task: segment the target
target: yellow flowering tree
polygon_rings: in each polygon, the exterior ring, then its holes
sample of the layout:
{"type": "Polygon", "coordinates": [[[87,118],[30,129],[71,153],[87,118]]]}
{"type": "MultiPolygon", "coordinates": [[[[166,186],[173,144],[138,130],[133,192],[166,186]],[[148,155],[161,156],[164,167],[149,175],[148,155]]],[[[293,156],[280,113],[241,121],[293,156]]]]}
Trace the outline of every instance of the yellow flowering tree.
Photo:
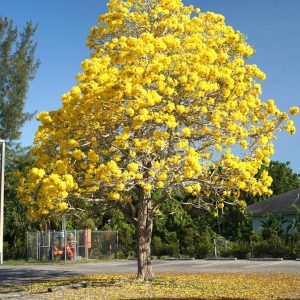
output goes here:
{"type": "MultiPolygon", "coordinates": [[[[229,26],[225,25],[223,16],[210,12],[203,13],[191,6],[185,6],[181,0],[109,0],[107,13],[99,17],[99,25],[91,29],[87,44],[91,51],[91,58],[81,63],[82,71],[77,77],[78,84],[62,97],[62,107],[56,111],[39,113],[38,119],[41,123],[31,153],[36,163],[20,181],[19,195],[32,216],[39,217],[65,211],[73,206],[72,199],[81,196],[87,201],[112,204],[122,210],[136,228],[138,243],[138,277],[145,280],[153,276],[150,258],[150,246],[154,213],[159,204],[171,197],[174,189],[181,189],[193,195],[194,203],[214,212],[229,199],[239,200],[240,190],[255,194],[269,194],[272,180],[266,171],[255,177],[260,168],[270,162],[269,158],[273,153],[274,132],[284,129],[294,135],[295,128],[288,114],[279,110],[272,99],[265,102],[260,101],[261,87],[257,80],[264,80],[266,76],[256,65],[246,64],[246,59],[253,54],[253,49],[247,44],[243,35],[229,26]],[[158,191],[159,197],[153,198],[153,191],[158,191]]],[[[298,107],[291,107],[290,114],[297,115],[298,107]]]]}

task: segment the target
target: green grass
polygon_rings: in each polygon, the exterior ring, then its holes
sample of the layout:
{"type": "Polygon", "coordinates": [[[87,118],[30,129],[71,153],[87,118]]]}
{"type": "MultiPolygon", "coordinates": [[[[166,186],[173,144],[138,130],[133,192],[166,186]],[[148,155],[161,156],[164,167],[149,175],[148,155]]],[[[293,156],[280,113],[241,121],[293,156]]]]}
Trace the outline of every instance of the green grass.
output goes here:
{"type": "Polygon", "coordinates": [[[81,264],[92,263],[111,262],[116,260],[116,259],[109,257],[111,258],[95,259],[89,259],[87,260],[83,259],[74,261],[68,260],[65,261],[64,259],[60,260],[52,261],[42,261],[32,260],[28,261],[24,259],[13,259],[5,260],[3,261],[3,265],[11,266],[18,265],[27,265],[46,264],[81,264]]]}
{"type": "Polygon", "coordinates": [[[35,263],[36,265],[36,262],[30,262],[30,263],[28,262],[24,259],[8,259],[10,260],[5,260],[3,261],[3,265],[9,265],[7,266],[14,265],[23,265],[35,263]]]}

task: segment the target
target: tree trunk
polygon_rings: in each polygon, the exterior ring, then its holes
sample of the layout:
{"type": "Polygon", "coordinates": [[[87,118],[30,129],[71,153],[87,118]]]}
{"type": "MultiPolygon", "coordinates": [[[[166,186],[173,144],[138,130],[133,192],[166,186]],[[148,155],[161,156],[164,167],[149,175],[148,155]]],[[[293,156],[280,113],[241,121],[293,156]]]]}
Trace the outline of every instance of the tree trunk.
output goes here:
{"type": "Polygon", "coordinates": [[[151,245],[153,222],[153,217],[152,204],[150,200],[150,196],[141,191],[139,196],[138,214],[138,218],[136,226],[137,236],[137,250],[138,272],[138,279],[146,281],[152,278],[154,274],[152,270],[151,259],[151,245]]]}

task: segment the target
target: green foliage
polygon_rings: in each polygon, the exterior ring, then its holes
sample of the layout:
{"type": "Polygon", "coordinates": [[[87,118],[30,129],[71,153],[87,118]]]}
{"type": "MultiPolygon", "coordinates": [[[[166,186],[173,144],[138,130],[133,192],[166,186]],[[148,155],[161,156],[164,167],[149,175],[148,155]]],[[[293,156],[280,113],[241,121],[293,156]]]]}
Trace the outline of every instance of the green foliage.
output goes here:
{"type": "Polygon", "coordinates": [[[151,249],[152,253],[152,255],[160,257],[164,255],[165,251],[165,245],[162,241],[161,237],[157,236],[153,236],[152,241],[151,249]]]}
{"type": "Polygon", "coordinates": [[[152,240],[152,254],[155,256],[162,257],[166,256],[177,257],[179,256],[179,241],[177,238],[176,232],[167,232],[162,241],[162,238],[158,236],[154,236],[152,240]]]}
{"type": "Polygon", "coordinates": [[[214,248],[213,243],[213,238],[215,234],[209,227],[206,227],[200,234],[199,239],[195,246],[195,257],[199,259],[202,259],[213,255],[214,248]]]}
{"type": "Polygon", "coordinates": [[[250,243],[249,242],[241,241],[237,241],[235,242],[231,242],[227,243],[227,247],[223,249],[220,250],[221,257],[234,257],[240,259],[248,259],[251,255],[250,247],[250,243]]]}
{"type": "Polygon", "coordinates": [[[269,174],[273,179],[273,181],[271,186],[271,190],[272,190],[274,195],[278,195],[289,191],[300,187],[300,174],[294,173],[292,169],[289,166],[289,162],[282,163],[277,161],[271,161],[270,165],[267,170],[268,170],[269,174]]]}
{"type": "MultiPolygon", "coordinates": [[[[153,251],[153,255],[159,256],[166,255],[178,257],[179,253],[187,254],[187,249],[190,245],[190,241],[191,237],[187,238],[188,234],[186,233],[193,228],[193,221],[191,218],[178,201],[174,200],[166,202],[160,206],[160,210],[156,212],[156,218],[154,223],[153,232],[153,239],[152,243],[153,251]]],[[[189,236],[194,235],[190,231],[189,236]]]]}
{"type": "Polygon", "coordinates": [[[296,212],[296,216],[295,217],[292,221],[287,227],[287,233],[292,233],[290,234],[297,233],[295,234],[300,233],[300,208],[295,205],[294,207],[296,212]]]}
{"type": "Polygon", "coordinates": [[[136,245],[136,235],[134,227],[131,224],[127,223],[125,217],[123,213],[118,211],[111,216],[111,219],[108,219],[106,224],[102,227],[102,230],[113,230],[118,231],[118,255],[120,258],[123,257],[133,256],[135,255],[131,252],[135,253],[136,245]]]}
{"type": "Polygon", "coordinates": [[[238,242],[233,242],[231,246],[231,252],[232,256],[237,258],[240,259],[248,259],[250,256],[251,255],[250,250],[250,246],[249,242],[241,241],[236,241],[238,242]]]}
{"type": "Polygon", "coordinates": [[[32,118],[32,114],[24,113],[24,106],[29,83],[33,79],[40,62],[34,58],[36,48],[36,44],[31,40],[36,30],[31,21],[26,24],[24,30],[19,33],[17,27],[14,26],[12,21],[5,18],[0,17],[0,136],[2,139],[15,140],[20,137],[20,129],[26,121],[32,118]]]}
{"type": "Polygon", "coordinates": [[[296,232],[294,231],[288,236],[287,241],[287,255],[289,259],[293,259],[300,258],[300,232],[296,232]]]}
{"type": "Polygon", "coordinates": [[[194,229],[193,228],[189,228],[186,232],[186,234],[182,242],[183,248],[182,254],[187,256],[190,257],[194,257],[195,255],[196,247],[195,242],[196,234],[194,229]]]}
{"type": "Polygon", "coordinates": [[[185,257],[190,257],[203,258],[213,254],[213,238],[216,234],[209,228],[210,221],[214,219],[209,214],[204,211],[200,210],[188,205],[182,205],[183,198],[179,196],[171,201],[164,203],[160,208],[156,215],[156,218],[154,222],[152,248],[153,255],[160,256],[166,255],[176,257],[180,254],[185,257]]]}
{"type": "Polygon", "coordinates": [[[166,232],[165,237],[166,241],[165,248],[165,254],[168,255],[175,257],[178,257],[179,255],[179,241],[177,237],[177,233],[174,231],[172,232],[166,232]]]}
{"type": "Polygon", "coordinates": [[[271,222],[272,218],[268,218],[268,221],[265,222],[265,224],[270,224],[270,228],[263,228],[259,233],[253,232],[250,240],[251,256],[259,258],[262,257],[281,257],[285,259],[295,259],[300,257],[300,233],[295,231],[289,234],[286,234],[280,230],[278,230],[278,222],[283,218],[276,218],[275,221],[271,222]]]}
{"type": "Polygon", "coordinates": [[[218,215],[213,221],[215,221],[211,223],[214,224],[213,229],[228,240],[234,241],[239,240],[245,241],[249,241],[252,227],[252,221],[250,216],[243,211],[237,206],[230,205],[224,208],[223,212],[218,215]]]}
{"type": "Polygon", "coordinates": [[[278,257],[286,257],[287,255],[287,248],[282,238],[275,233],[274,232],[267,238],[269,239],[260,239],[252,244],[252,252],[254,257],[278,257]]]}
{"type": "MultiPolygon", "coordinates": [[[[4,258],[24,258],[26,255],[26,231],[30,228],[30,224],[26,218],[26,214],[24,208],[20,204],[16,196],[16,191],[18,184],[18,179],[13,175],[17,171],[21,171],[29,165],[31,164],[31,159],[25,148],[16,147],[15,149],[7,149],[7,155],[5,175],[5,194],[4,217],[4,239],[5,243],[4,252],[4,258]]],[[[33,227],[35,224],[31,224],[33,227]]]]}
{"type": "Polygon", "coordinates": [[[262,236],[264,239],[268,239],[272,236],[277,236],[279,237],[283,235],[282,225],[288,221],[282,216],[280,215],[267,214],[266,216],[265,214],[265,221],[264,219],[261,223],[261,228],[262,228],[261,232],[262,236]]]}

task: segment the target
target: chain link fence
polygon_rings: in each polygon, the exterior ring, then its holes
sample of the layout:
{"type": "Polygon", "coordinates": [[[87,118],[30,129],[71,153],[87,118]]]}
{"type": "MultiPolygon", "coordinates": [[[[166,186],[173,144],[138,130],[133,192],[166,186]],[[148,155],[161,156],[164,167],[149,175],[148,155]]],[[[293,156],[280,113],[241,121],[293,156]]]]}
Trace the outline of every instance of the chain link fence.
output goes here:
{"type": "Polygon", "coordinates": [[[93,259],[114,258],[116,255],[118,248],[118,231],[93,231],[88,229],[86,230],[76,230],[46,231],[27,232],[27,261],[34,260],[47,262],[54,261],[72,261],[93,259]]]}
{"type": "Polygon", "coordinates": [[[214,238],[214,250],[215,258],[219,258],[222,257],[222,251],[227,251],[228,243],[225,239],[226,238],[221,237],[218,237],[214,238]]]}

